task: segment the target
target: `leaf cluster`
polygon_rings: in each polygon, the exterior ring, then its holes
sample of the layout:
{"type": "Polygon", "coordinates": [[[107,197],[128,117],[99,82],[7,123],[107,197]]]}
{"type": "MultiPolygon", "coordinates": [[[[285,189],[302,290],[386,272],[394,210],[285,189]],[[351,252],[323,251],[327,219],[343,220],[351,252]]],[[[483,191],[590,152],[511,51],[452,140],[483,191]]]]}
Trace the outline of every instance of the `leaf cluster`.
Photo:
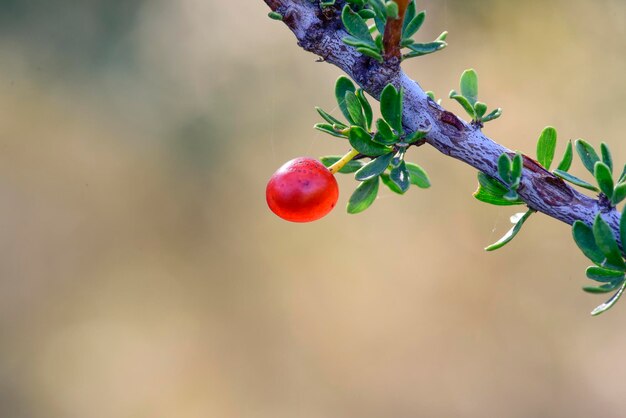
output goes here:
{"type": "MultiPolygon", "coordinates": [[[[341,19],[349,35],[342,39],[345,44],[355,47],[357,51],[382,63],[384,52],[383,37],[388,19],[398,19],[398,4],[394,1],[376,0],[349,0],[342,10],[341,19]]],[[[401,55],[403,59],[426,55],[439,51],[447,46],[446,39],[448,32],[444,32],[432,42],[424,43],[417,42],[412,38],[419,30],[424,22],[426,15],[425,11],[417,12],[416,1],[412,0],[408,5],[404,18],[400,47],[408,49],[408,52],[401,55]]],[[[334,5],[336,1],[323,1],[320,6],[327,7],[334,5]]]]}
{"type": "Polygon", "coordinates": [[[472,123],[478,126],[483,126],[484,123],[494,120],[500,117],[502,113],[502,109],[498,108],[487,114],[488,107],[485,103],[478,101],[478,76],[474,69],[469,69],[463,72],[460,81],[460,94],[453,90],[449,93],[449,98],[455,100],[459,103],[472,119],[472,123]]]}

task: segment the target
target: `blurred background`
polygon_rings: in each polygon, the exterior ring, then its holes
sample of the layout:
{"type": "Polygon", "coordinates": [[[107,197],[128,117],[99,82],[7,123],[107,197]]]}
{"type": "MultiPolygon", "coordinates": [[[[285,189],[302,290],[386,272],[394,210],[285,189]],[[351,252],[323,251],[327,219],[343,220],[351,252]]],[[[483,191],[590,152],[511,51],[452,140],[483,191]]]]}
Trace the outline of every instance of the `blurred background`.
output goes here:
{"type": "MultiPolygon", "coordinates": [[[[429,171],[434,187],[399,197],[385,189],[369,211],[353,217],[342,210],[356,183],[349,175],[340,178],[340,206],[324,220],[306,225],[284,223],[266,209],[264,192],[267,179],[283,162],[300,155],[319,156],[346,152],[346,144],[313,130],[316,105],[336,112],[332,89],[339,71],[299,49],[287,27],[269,19],[263,1],[135,0],[0,0],[0,416],[10,418],[175,418],[514,417],[624,417],[626,333],[617,332],[626,322],[626,303],[595,319],[588,312],[604,299],[582,293],[586,260],[571,241],[569,227],[540,215],[532,217],[516,240],[496,254],[481,250],[508,230],[514,209],[491,207],[475,200],[476,172],[423,146],[409,156],[429,171]]],[[[425,0],[417,3],[429,13],[418,39],[428,41],[447,28],[451,45],[441,53],[407,62],[404,70],[439,97],[445,97],[465,68],[474,67],[480,76],[482,100],[505,109],[503,118],[486,126],[485,133],[511,148],[533,154],[541,128],[551,123],[560,131],[559,157],[567,139],[582,137],[597,145],[602,139],[611,144],[617,163],[626,161],[623,126],[626,61],[626,3],[620,0],[485,1],[425,0]]],[[[446,98],[443,105],[458,113],[461,109],[446,98]]]]}

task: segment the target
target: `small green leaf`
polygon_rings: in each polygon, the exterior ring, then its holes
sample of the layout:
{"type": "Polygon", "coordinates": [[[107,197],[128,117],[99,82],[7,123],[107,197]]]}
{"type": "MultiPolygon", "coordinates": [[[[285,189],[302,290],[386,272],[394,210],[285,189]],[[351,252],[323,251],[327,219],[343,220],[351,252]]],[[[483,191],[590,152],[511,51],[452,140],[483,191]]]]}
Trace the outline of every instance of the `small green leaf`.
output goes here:
{"type": "Polygon", "coordinates": [[[392,150],[391,148],[374,142],[370,134],[362,128],[357,126],[353,126],[350,131],[349,140],[352,147],[361,153],[367,156],[374,157],[386,154],[392,150]]]}
{"type": "Polygon", "coordinates": [[[499,181],[479,171],[478,175],[479,187],[474,194],[474,197],[478,200],[490,204],[500,206],[510,206],[522,204],[525,202],[519,200],[513,201],[506,200],[503,196],[508,193],[508,189],[499,181]]]}
{"type": "Polygon", "coordinates": [[[272,11],[268,13],[268,17],[274,20],[282,21],[283,20],[283,16],[280,13],[272,11]]]}
{"type": "Polygon", "coordinates": [[[626,181],[626,165],[625,165],[623,170],[622,173],[619,178],[618,183],[621,183],[626,181]]]}
{"type": "Polygon", "coordinates": [[[376,15],[376,14],[373,10],[369,9],[363,9],[358,11],[359,16],[360,16],[365,20],[374,18],[376,15]]]}
{"type": "Polygon", "coordinates": [[[402,94],[398,92],[392,84],[388,84],[383,90],[381,94],[380,101],[381,113],[383,117],[393,129],[400,133],[402,132],[402,94]]]}
{"type": "MultiPolygon", "coordinates": [[[[423,11],[413,17],[409,23],[404,25],[402,37],[405,38],[411,38],[421,27],[427,14],[423,11]]],[[[406,21],[406,15],[405,17],[405,23],[406,21]]]]}
{"type": "Polygon", "coordinates": [[[510,158],[505,152],[498,158],[498,174],[503,182],[508,185],[510,185],[512,181],[512,163],[510,158]]]}
{"type": "Polygon", "coordinates": [[[594,175],[601,191],[606,195],[608,199],[612,199],[613,195],[614,188],[614,184],[611,172],[609,167],[605,163],[598,161],[595,165],[594,175]]]}
{"type": "Polygon", "coordinates": [[[351,119],[353,123],[366,129],[367,129],[367,125],[366,121],[361,104],[359,100],[353,92],[347,91],[345,97],[345,102],[351,119]]]}
{"type": "Polygon", "coordinates": [[[320,131],[331,135],[337,137],[346,139],[348,136],[334,129],[333,125],[323,123],[319,123],[314,125],[314,128],[320,131]]]}
{"type": "Polygon", "coordinates": [[[612,203],[615,206],[622,202],[626,197],[626,183],[621,183],[616,186],[613,192],[612,203]]]}
{"type": "Polygon", "coordinates": [[[622,244],[622,246],[626,246],[626,206],[625,206],[622,211],[620,221],[620,240],[622,244]]]}
{"type": "Polygon", "coordinates": [[[427,43],[413,43],[406,46],[412,51],[403,55],[403,59],[417,57],[433,53],[438,51],[446,47],[447,43],[443,41],[440,40],[427,43]]]}
{"type": "Polygon", "coordinates": [[[319,107],[315,107],[316,110],[323,119],[327,122],[332,125],[338,125],[342,127],[347,127],[344,123],[335,118],[320,108],[319,107]]]}
{"type": "Polygon", "coordinates": [[[356,88],[354,84],[350,79],[345,76],[340,76],[337,80],[335,86],[335,96],[339,107],[344,116],[350,123],[350,124],[354,124],[355,122],[351,120],[351,117],[346,103],[345,102],[345,96],[347,92],[356,93],[356,88]]]}
{"type": "Polygon", "coordinates": [[[476,73],[474,69],[469,69],[464,71],[461,77],[460,84],[461,93],[469,102],[473,107],[477,101],[478,95],[478,78],[476,73]]]}
{"type": "MultiPolygon", "coordinates": [[[[518,219],[514,222],[514,226],[497,242],[485,248],[486,251],[493,251],[501,248],[507,244],[514,239],[519,232],[526,221],[535,211],[531,209],[518,219]]],[[[512,219],[513,222],[513,216],[512,219]]]]}
{"type": "Polygon", "coordinates": [[[593,227],[593,233],[595,241],[598,247],[602,252],[606,258],[604,265],[608,267],[622,271],[626,271],[626,267],[616,240],[610,227],[602,218],[599,213],[596,217],[593,227]]]}
{"type": "Polygon", "coordinates": [[[389,153],[381,156],[371,161],[362,167],[355,175],[355,179],[359,181],[365,181],[378,176],[386,170],[394,156],[393,152],[389,153]]]}
{"type": "Polygon", "coordinates": [[[415,0],[411,0],[407,6],[404,17],[403,26],[403,37],[411,37],[404,35],[404,34],[409,23],[415,18],[417,11],[416,4],[415,0]]]}
{"type": "Polygon", "coordinates": [[[622,271],[617,271],[595,266],[587,267],[586,274],[589,279],[604,283],[622,281],[626,274],[622,271]]]}
{"type": "Polygon", "coordinates": [[[427,131],[417,131],[411,134],[407,137],[405,138],[404,142],[408,143],[406,144],[411,144],[423,139],[427,136],[430,131],[429,127],[427,131]]]}
{"type": "Polygon", "coordinates": [[[588,143],[581,139],[575,141],[575,146],[581,160],[586,169],[593,175],[594,174],[595,164],[596,162],[601,161],[593,147],[588,143]]]}
{"type": "Polygon", "coordinates": [[[573,184],[595,192],[599,191],[598,188],[585,181],[574,176],[564,171],[557,169],[553,173],[557,176],[573,184]]]}
{"type": "Polygon", "coordinates": [[[399,165],[393,168],[390,172],[390,178],[402,191],[406,192],[409,188],[411,183],[410,180],[410,175],[405,162],[401,161],[399,165]]]}
{"type": "Polygon", "coordinates": [[[596,243],[593,231],[593,229],[581,221],[575,221],[572,228],[572,232],[574,240],[577,245],[586,257],[599,266],[603,264],[605,257],[603,253],[596,243]]]}
{"type": "Polygon", "coordinates": [[[583,287],[583,291],[593,294],[602,294],[609,293],[615,290],[620,285],[616,286],[613,284],[605,284],[597,287],[593,286],[587,286],[583,287]]]}
{"type": "Polygon", "coordinates": [[[602,160],[610,170],[611,174],[613,173],[613,162],[611,153],[609,148],[607,144],[603,142],[601,144],[601,152],[602,160]]]}
{"type": "Polygon", "coordinates": [[[358,52],[365,55],[375,59],[376,60],[381,63],[383,62],[383,58],[381,54],[376,50],[371,48],[361,47],[357,48],[356,47],[357,53],[358,52]]]}
{"type": "Polygon", "coordinates": [[[569,140],[564,154],[562,159],[557,168],[561,171],[563,172],[567,172],[571,167],[571,166],[573,159],[573,149],[572,142],[573,141],[569,140]]]}
{"type": "MultiPolygon", "coordinates": [[[[364,165],[362,161],[358,160],[351,160],[339,170],[339,173],[346,174],[354,173],[360,169],[364,165]]],[[[329,167],[334,164],[342,158],[342,156],[325,156],[320,158],[320,160],[324,166],[329,167]]]]}
{"type": "Polygon", "coordinates": [[[474,109],[476,117],[479,120],[484,116],[487,110],[487,105],[484,103],[477,101],[474,106],[474,109]]]}
{"type": "Polygon", "coordinates": [[[377,49],[375,42],[372,40],[365,40],[352,36],[346,36],[342,38],[343,42],[348,45],[357,48],[361,47],[373,49],[377,49]]]}
{"type": "Polygon", "coordinates": [[[472,119],[476,118],[476,115],[474,107],[471,104],[464,96],[460,95],[458,95],[456,91],[452,90],[449,95],[449,98],[456,100],[470,116],[472,119]]]}
{"type": "Polygon", "coordinates": [[[399,12],[397,3],[394,2],[396,1],[391,0],[386,3],[386,11],[387,17],[392,19],[396,19],[398,18],[398,14],[399,12]]]}
{"type": "Polygon", "coordinates": [[[612,308],[622,295],[626,286],[626,281],[620,288],[608,301],[597,307],[591,312],[591,315],[595,316],[603,313],[612,308]]]}
{"type": "Polygon", "coordinates": [[[510,190],[502,197],[506,200],[514,202],[519,200],[519,196],[516,190],[512,189],[510,190]]]}
{"type": "Polygon", "coordinates": [[[482,118],[482,122],[486,123],[487,122],[494,120],[498,118],[502,115],[502,110],[501,108],[497,108],[486,116],[482,118]]]}
{"type": "Polygon", "coordinates": [[[357,89],[356,95],[359,100],[361,104],[366,121],[367,125],[366,124],[366,129],[371,129],[373,118],[373,110],[362,89],[357,89]]]}
{"type": "Polygon", "coordinates": [[[360,39],[373,42],[369,29],[365,21],[359,14],[354,12],[350,7],[351,6],[346,5],[343,9],[341,18],[347,32],[353,36],[360,39]]]}
{"type": "Polygon", "coordinates": [[[382,119],[378,119],[376,123],[377,132],[373,139],[374,141],[384,145],[391,145],[395,144],[398,140],[398,136],[394,133],[389,125],[382,119]]]}
{"type": "Polygon", "coordinates": [[[379,187],[379,177],[363,182],[359,185],[351,196],[347,205],[347,212],[350,214],[356,214],[362,212],[371,206],[371,204],[375,201],[379,187]]]}
{"type": "Polygon", "coordinates": [[[557,140],[557,133],[554,127],[548,126],[542,132],[538,140],[537,145],[537,160],[546,170],[550,170],[551,165],[554,158],[556,148],[557,140]]]}
{"type": "Polygon", "coordinates": [[[419,188],[426,189],[430,187],[431,183],[427,173],[423,168],[416,164],[407,162],[405,164],[407,171],[408,169],[411,184],[418,186],[419,188]]]}
{"type": "Polygon", "coordinates": [[[520,183],[522,174],[523,166],[523,158],[520,153],[516,153],[515,157],[513,158],[511,172],[511,187],[516,190],[520,183]]]}
{"type": "Polygon", "coordinates": [[[386,173],[381,173],[380,178],[385,185],[393,192],[402,195],[406,192],[402,190],[402,189],[391,180],[389,175],[386,173]]]}

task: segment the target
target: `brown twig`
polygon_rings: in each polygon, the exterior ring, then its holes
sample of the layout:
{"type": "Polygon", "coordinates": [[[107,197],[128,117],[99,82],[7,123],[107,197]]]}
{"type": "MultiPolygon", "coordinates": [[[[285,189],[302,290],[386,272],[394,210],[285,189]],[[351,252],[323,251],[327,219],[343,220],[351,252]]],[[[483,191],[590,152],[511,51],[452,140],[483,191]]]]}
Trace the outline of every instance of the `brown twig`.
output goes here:
{"type": "Polygon", "coordinates": [[[409,0],[395,0],[398,6],[398,14],[397,18],[388,18],[385,26],[385,30],[383,38],[384,52],[384,56],[385,61],[390,62],[396,58],[399,65],[401,58],[401,48],[400,43],[402,39],[402,32],[405,13],[409,3],[409,0]]]}

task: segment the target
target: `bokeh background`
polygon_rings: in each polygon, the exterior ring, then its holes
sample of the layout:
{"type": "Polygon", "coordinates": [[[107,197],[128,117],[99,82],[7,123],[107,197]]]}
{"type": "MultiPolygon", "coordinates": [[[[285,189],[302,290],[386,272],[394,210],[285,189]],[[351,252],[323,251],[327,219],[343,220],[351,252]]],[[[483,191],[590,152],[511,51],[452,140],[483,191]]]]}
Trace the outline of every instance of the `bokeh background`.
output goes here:
{"type": "MultiPolygon", "coordinates": [[[[623,417],[625,393],[626,303],[597,319],[587,313],[603,299],[583,293],[585,260],[572,243],[567,225],[535,215],[514,242],[495,254],[481,250],[507,230],[514,209],[489,207],[474,200],[475,171],[424,146],[410,156],[429,171],[434,187],[397,196],[385,190],[369,211],[354,217],[342,210],[356,182],[348,176],[342,177],[340,205],[329,217],[310,225],[284,223],[269,212],[264,201],[265,182],[276,168],[293,157],[344,153],[347,145],[310,129],[318,120],[313,105],[336,111],[331,89],[339,71],[298,48],[290,31],[270,18],[261,0],[238,2],[210,0],[0,0],[0,416],[8,418],[152,418],[539,417],[623,417]]],[[[489,135],[508,146],[532,154],[540,130],[550,123],[560,130],[559,155],[567,139],[583,137],[593,143],[610,142],[617,162],[626,160],[623,132],[626,61],[626,3],[620,0],[552,0],[548,1],[422,0],[429,17],[418,37],[427,41],[448,28],[450,45],[444,52],[405,63],[407,73],[444,98],[465,68],[474,67],[480,75],[482,100],[504,108],[504,117],[484,128],[489,135]]],[[[459,112],[447,98],[444,105],[459,112]]]]}

